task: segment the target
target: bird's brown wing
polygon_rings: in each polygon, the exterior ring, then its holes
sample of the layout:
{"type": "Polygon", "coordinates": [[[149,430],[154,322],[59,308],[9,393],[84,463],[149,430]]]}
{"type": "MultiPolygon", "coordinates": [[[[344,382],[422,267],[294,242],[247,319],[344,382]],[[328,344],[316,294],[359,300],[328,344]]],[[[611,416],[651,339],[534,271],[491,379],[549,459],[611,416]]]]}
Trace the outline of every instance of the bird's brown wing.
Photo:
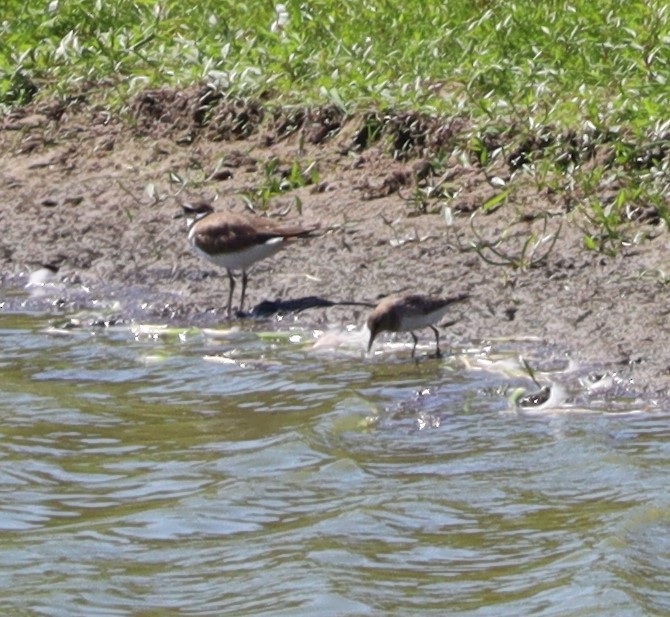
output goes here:
{"type": "Polygon", "coordinates": [[[308,235],[314,231],[318,226],[307,227],[282,225],[264,217],[253,217],[232,213],[222,212],[212,214],[201,221],[193,238],[195,245],[208,252],[222,254],[236,251],[256,245],[262,244],[274,238],[284,238],[308,235]]]}
{"type": "Polygon", "coordinates": [[[458,295],[442,298],[429,296],[413,295],[406,296],[403,298],[405,303],[418,313],[421,314],[426,315],[438,310],[446,306],[468,299],[470,294],[463,293],[458,295]]]}

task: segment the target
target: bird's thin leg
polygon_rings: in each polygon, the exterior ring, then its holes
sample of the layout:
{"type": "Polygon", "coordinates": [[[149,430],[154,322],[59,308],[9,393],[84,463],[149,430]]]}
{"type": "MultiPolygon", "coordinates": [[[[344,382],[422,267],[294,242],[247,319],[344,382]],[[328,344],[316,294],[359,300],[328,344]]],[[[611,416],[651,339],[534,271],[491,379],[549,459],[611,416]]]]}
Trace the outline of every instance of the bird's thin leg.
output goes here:
{"type": "Polygon", "coordinates": [[[244,304],[246,288],[248,280],[247,272],[243,269],[242,276],[242,284],[241,297],[239,311],[241,313],[243,312],[243,308],[244,304]]]}
{"type": "Polygon", "coordinates": [[[436,358],[440,358],[443,356],[442,355],[439,344],[439,333],[436,327],[430,324],[430,328],[434,331],[435,335],[436,343],[436,358]]]}
{"type": "Polygon", "coordinates": [[[235,286],[235,282],[232,270],[227,270],[229,281],[229,294],[228,299],[227,310],[228,320],[232,320],[232,304],[233,294],[235,286]]]}
{"type": "Polygon", "coordinates": [[[416,347],[418,342],[418,339],[414,332],[410,332],[414,342],[413,348],[411,353],[411,357],[414,358],[415,354],[416,347]]]}

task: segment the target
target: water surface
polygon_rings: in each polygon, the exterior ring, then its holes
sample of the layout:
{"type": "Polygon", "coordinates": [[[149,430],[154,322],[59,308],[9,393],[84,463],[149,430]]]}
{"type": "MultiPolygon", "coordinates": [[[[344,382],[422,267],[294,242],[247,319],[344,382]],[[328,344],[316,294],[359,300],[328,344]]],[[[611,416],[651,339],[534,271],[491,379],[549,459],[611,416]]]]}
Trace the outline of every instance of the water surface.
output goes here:
{"type": "MultiPolygon", "coordinates": [[[[63,320],[41,315],[0,313],[0,486],[0,603],[7,615],[333,615],[666,615],[670,610],[670,504],[666,493],[670,471],[670,428],[668,408],[610,394],[583,394],[578,375],[565,374],[558,359],[541,376],[560,380],[563,395],[558,404],[526,411],[509,404],[509,392],[531,380],[487,365],[496,352],[468,351],[463,358],[408,360],[408,346],[382,345],[382,353],[367,358],[354,346],[313,348],[316,333],[285,324],[277,334],[259,332],[262,326],[217,335],[208,331],[118,327],[54,329],[63,320]]],[[[543,351],[512,343],[497,348],[503,359],[524,352],[541,362],[543,351]]]]}

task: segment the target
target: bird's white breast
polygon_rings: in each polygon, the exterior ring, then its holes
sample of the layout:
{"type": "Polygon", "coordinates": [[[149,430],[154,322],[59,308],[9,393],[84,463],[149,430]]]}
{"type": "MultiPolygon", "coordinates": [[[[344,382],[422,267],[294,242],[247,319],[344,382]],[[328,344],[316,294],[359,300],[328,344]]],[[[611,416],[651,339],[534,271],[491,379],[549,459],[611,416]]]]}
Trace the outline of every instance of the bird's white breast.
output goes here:
{"type": "Polygon", "coordinates": [[[440,321],[449,310],[450,306],[445,306],[426,314],[421,314],[417,313],[413,314],[402,314],[400,322],[400,330],[407,331],[417,330],[434,324],[440,321]]]}
{"type": "Polygon", "coordinates": [[[202,257],[219,266],[231,270],[247,270],[256,262],[269,257],[278,252],[282,247],[284,239],[280,237],[269,239],[264,243],[255,245],[239,250],[224,253],[214,254],[207,253],[195,245],[193,245],[196,253],[202,257]]]}

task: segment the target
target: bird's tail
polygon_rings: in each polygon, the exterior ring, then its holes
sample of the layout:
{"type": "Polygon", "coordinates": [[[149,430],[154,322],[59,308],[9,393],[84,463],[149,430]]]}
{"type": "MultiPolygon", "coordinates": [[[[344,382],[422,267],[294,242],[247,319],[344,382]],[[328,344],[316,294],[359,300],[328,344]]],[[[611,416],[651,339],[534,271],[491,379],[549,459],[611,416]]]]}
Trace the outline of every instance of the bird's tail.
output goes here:
{"type": "Polygon", "coordinates": [[[320,223],[316,223],[311,225],[305,226],[289,226],[283,227],[278,230],[279,234],[285,238],[298,237],[307,237],[315,233],[320,229],[320,223]]]}

